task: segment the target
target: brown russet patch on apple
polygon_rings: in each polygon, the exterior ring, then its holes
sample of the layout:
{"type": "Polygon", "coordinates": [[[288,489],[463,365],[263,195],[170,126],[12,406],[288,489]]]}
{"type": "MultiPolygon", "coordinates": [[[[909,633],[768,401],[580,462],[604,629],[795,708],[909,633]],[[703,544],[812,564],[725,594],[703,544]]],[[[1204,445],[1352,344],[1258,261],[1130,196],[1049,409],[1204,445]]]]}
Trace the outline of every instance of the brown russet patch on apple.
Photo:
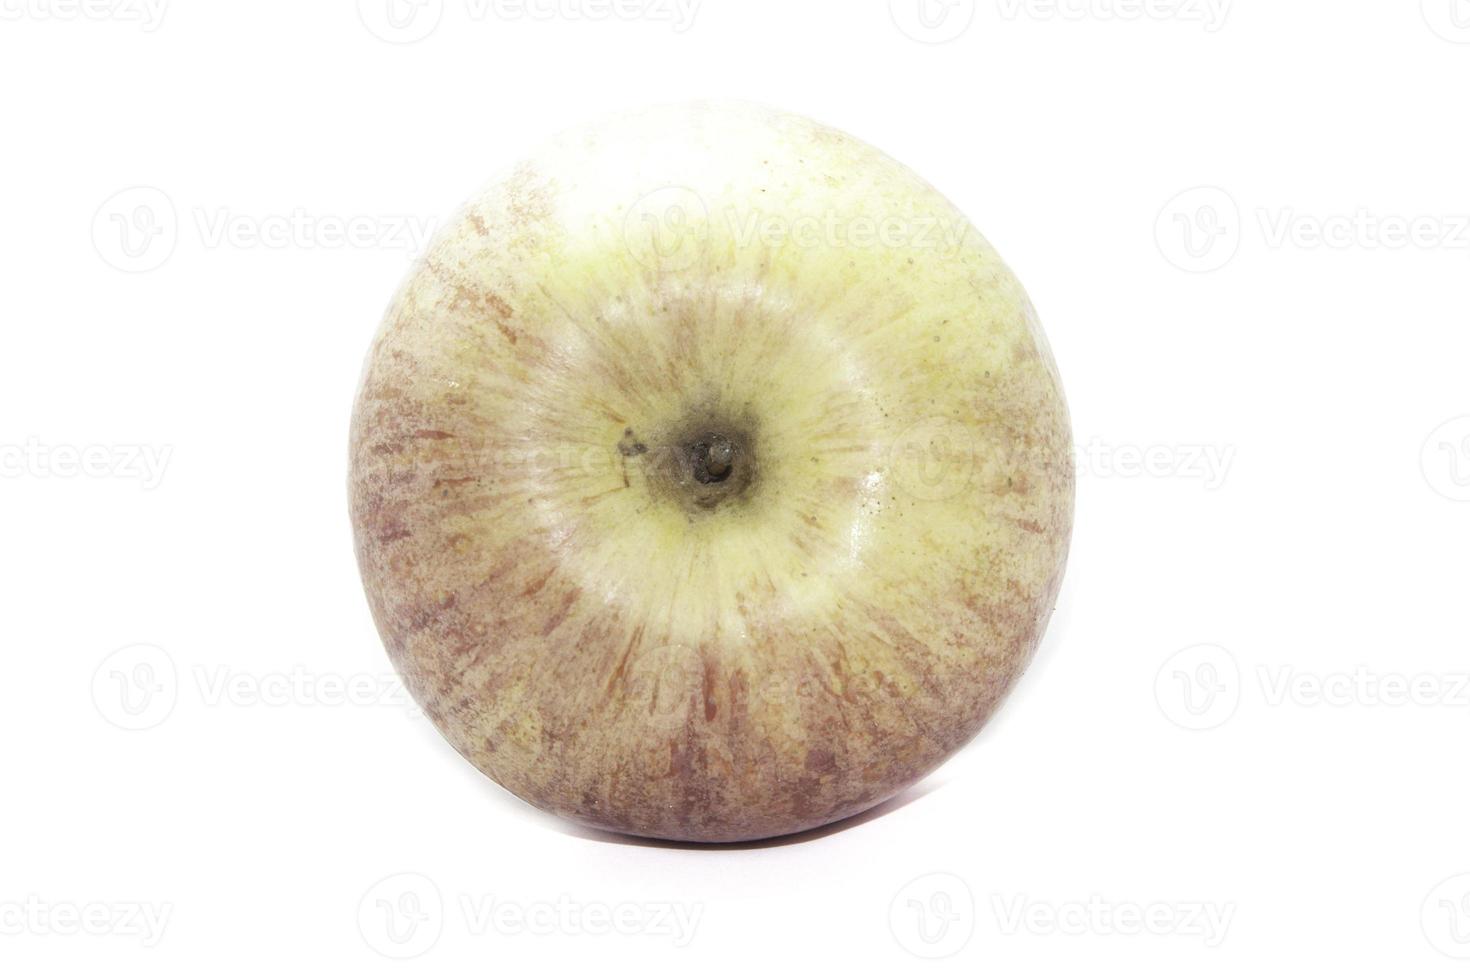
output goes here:
{"type": "Polygon", "coordinates": [[[717,716],[719,709],[715,694],[719,669],[717,661],[711,656],[702,653],[701,658],[703,663],[702,682],[702,690],[704,717],[706,723],[713,722],[717,716]]]}
{"type": "Polygon", "coordinates": [[[557,570],[553,567],[547,569],[545,573],[536,578],[520,592],[521,597],[528,598],[538,593],[547,583],[557,570]]]}
{"type": "Polygon", "coordinates": [[[629,659],[640,646],[644,633],[644,626],[640,624],[632,629],[626,646],[614,669],[610,675],[604,687],[605,693],[611,695],[614,689],[622,684],[624,675],[629,659]]]}
{"type": "Polygon", "coordinates": [[[506,211],[511,220],[522,230],[533,232],[545,225],[553,212],[553,182],[539,171],[533,163],[527,161],[518,165],[506,183],[504,200],[506,211]]]}
{"type": "Polygon", "coordinates": [[[380,545],[389,544],[412,536],[412,531],[406,527],[402,523],[384,522],[378,531],[376,539],[380,545]]]}
{"type": "Polygon", "coordinates": [[[507,342],[513,345],[519,342],[520,336],[510,323],[514,316],[514,309],[498,292],[481,284],[466,281],[465,273],[452,269],[444,263],[434,258],[433,253],[425,259],[425,268],[441,281],[450,293],[446,312],[468,314],[474,323],[491,323],[507,342]]]}
{"type": "Polygon", "coordinates": [[[542,637],[548,636],[564,623],[571,612],[573,605],[581,594],[581,588],[572,588],[564,594],[561,604],[553,614],[546,621],[541,630],[542,637]]]}
{"type": "Polygon", "coordinates": [[[837,771],[837,762],[835,754],[831,750],[814,748],[807,751],[804,763],[805,769],[815,775],[829,775],[837,771]]]}

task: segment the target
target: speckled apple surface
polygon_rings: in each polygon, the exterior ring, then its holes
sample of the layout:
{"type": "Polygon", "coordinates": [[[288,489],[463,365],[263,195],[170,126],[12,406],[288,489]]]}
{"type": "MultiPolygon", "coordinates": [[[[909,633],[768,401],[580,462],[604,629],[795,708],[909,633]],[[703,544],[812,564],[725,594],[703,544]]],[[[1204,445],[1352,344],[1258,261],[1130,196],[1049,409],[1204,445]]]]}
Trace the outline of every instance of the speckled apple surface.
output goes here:
{"type": "Polygon", "coordinates": [[[917,175],[861,141],[803,118],[744,104],[695,104],[633,114],[563,135],[491,184],[442,230],[397,295],[370,349],[350,430],[350,509],[366,596],[391,659],[434,724],[467,760],[524,801],[588,825],[636,835],[695,841],[749,840],[797,832],[864,811],[924,776],[977,734],[1034,654],[1058,593],[1072,522],[1074,475],[1069,422],[1057,370],[1024,289],[968,221],[917,175]]]}

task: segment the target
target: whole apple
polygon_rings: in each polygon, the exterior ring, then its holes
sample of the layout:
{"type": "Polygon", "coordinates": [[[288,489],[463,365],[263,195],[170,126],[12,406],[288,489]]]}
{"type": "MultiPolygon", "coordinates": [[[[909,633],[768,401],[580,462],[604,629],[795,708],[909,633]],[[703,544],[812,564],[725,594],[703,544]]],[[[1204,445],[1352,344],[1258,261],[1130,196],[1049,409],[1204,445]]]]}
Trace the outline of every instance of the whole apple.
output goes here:
{"type": "Polygon", "coordinates": [[[948,201],[912,172],[861,141],[807,119],[752,105],[716,103],[653,109],[563,135],[490,184],[436,238],[393,302],[369,353],[350,431],[350,503],[358,558],[371,610],[391,658],[431,720],[466,759],[526,802],[583,823],[628,834],[692,841],[745,841],[802,831],[864,811],[915,782],[972,739],[1034,654],[1057,596],[1070,534],[1075,484],[1070,429],[1059,377],[1031,303],[992,248],[948,201]]]}

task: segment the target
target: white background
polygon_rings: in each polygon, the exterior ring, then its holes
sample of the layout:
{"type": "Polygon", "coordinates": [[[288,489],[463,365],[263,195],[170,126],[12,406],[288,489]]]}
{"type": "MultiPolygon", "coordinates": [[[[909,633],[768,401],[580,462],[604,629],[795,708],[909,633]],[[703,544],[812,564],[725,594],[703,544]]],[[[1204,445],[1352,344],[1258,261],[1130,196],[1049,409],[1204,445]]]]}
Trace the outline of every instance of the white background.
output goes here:
{"type": "Polygon", "coordinates": [[[737,0],[623,5],[606,20],[532,0],[539,17],[463,0],[431,0],[392,26],[385,0],[325,4],[0,0],[0,217],[0,538],[6,665],[0,696],[5,785],[0,818],[0,972],[13,977],[744,975],[1238,977],[1248,972],[1463,977],[1470,951],[1467,592],[1470,527],[1470,196],[1467,192],[1470,3],[1062,0],[933,2],[737,0]],[[896,802],[830,831],[762,847],[701,849],[618,840],[539,815],[480,776],[404,705],[361,596],[343,492],[347,417],[368,338],[421,243],[412,230],[446,216],[491,174],[555,130],[614,110],[705,96],[750,98],[816,117],[886,149],[944,190],[1004,253],[1039,306],[1068,388],[1081,466],[1074,552],[1057,613],[1037,661],[994,723],[961,755],[896,802]]]}

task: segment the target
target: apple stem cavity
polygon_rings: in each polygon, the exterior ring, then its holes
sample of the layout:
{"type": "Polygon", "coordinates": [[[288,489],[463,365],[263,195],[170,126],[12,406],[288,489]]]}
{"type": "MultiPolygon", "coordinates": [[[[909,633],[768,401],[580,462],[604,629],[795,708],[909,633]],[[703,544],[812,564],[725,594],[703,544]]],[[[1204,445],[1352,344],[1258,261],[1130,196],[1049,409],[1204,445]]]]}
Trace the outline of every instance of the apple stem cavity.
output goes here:
{"type": "Polygon", "coordinates": [[[715,434],[698,441],[692,448],[693,473],[696,480],[702,484],[720,483],[728,478],[732,470],[736,448],[727,437],[715,434]]]}

